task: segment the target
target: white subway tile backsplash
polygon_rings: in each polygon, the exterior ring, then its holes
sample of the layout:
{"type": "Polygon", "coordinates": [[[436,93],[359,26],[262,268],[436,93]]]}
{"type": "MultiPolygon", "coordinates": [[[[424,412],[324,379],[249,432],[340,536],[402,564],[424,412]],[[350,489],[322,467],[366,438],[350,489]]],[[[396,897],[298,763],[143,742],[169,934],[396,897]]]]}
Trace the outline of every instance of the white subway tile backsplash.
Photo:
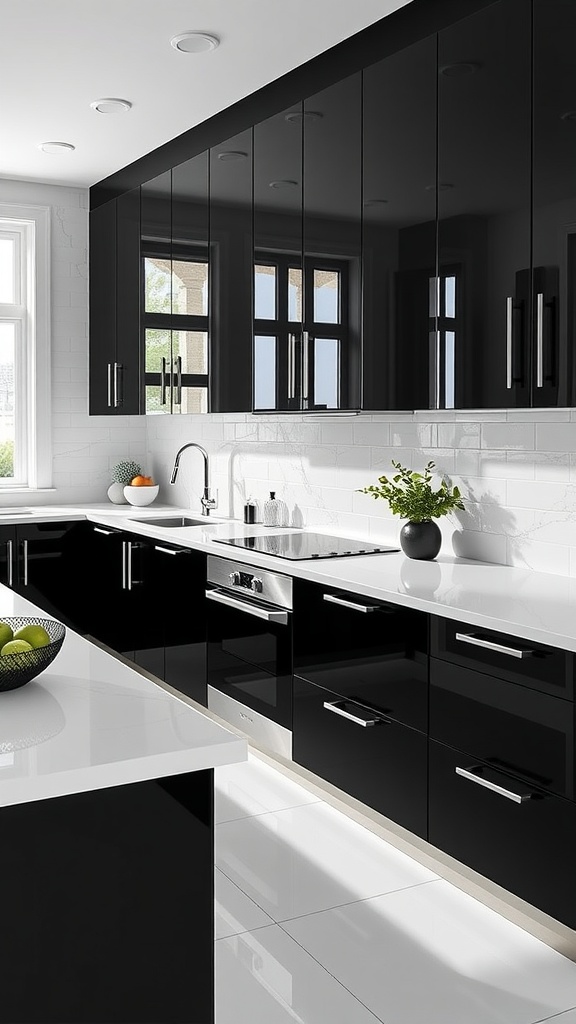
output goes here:
{"type": "Polygon", "coordinates": [[[533,422],[527,423],[496,423],[486,422],[481,425],[481,448],[502,449],[534,450],[535,444],[535,426],[533,422]]]}

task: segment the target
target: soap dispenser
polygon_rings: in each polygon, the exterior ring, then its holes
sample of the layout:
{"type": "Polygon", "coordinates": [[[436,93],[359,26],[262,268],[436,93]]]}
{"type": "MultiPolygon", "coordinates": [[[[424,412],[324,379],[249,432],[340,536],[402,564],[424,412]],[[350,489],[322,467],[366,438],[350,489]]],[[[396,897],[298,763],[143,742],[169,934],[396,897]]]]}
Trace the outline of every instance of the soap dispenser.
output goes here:
{"type": "Polygon", "coordinates": [[[280,503],[276,500],[274,491],[271,491],[269,499],[264,503],[263,510],[263,524],[267,527],[274,527],[280,525],[280,503]]]}

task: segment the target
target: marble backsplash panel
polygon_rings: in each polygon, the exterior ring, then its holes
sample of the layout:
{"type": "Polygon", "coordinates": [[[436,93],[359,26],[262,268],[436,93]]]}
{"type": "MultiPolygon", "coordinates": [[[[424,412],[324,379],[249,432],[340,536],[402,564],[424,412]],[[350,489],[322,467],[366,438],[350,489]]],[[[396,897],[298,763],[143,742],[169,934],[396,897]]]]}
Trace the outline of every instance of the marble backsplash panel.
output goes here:
{"type": "Polygon", "coordinates": [[[315,527],[397,544],[401,521],[392,516],[386,503],[358,492],[391,470],[392,458],[416,470],[433,460],[438,471],[462,488],[467,510],[440,520],[444,552],[491,562],[521,566],[576,577],[576,410],[493,411],[485,412],[433,412],[347,416],[266,416],[232,415],[149,417],[146,421],[147,462],[161,486],[160,500],[198,510],[204,473],[200,454],[191,449],[183,456],[176,486],[168,483],[176,450],[189,440],[202,444],[210,455],[212,488],[218,490],[218,514],[240,518],[248,494],[257,500],[260,510],[271,489],[286,505],[286,525],[315,527]]]}

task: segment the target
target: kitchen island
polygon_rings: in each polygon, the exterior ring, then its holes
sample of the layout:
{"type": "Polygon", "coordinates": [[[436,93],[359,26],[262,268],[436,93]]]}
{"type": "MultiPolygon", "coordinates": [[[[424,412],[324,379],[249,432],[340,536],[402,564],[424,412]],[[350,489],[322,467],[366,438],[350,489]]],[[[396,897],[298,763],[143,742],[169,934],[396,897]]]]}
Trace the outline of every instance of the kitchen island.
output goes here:
{"type": "MultiPolygon", "coordinates": [[[[0,693],[0,799],[1,857],[0,1022],[4,1024],[117,1024],[171,1024],[210,1024],[213,1018],[213,768],[247,759],[246,742],[95,645],[69,630],[59,656],[42,674],[19,689],[0,693]]],[[[0,617],[43,614],[41,609],[0,585],[0,617]]]]}

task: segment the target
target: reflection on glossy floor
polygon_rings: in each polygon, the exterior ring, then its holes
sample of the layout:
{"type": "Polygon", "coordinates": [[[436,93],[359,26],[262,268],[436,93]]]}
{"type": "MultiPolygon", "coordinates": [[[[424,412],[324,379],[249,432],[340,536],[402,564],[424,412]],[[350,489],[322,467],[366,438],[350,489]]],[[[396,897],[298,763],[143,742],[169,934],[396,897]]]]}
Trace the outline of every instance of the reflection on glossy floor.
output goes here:
{"type": "Polygon", "coordinates": [[[554,1024],[576,1024],[576,965],[417,863],[252,755],[246,763],[216,770],[216,1024],[449,1024],[533,1024],[553,1019],[554,1024]]]}

